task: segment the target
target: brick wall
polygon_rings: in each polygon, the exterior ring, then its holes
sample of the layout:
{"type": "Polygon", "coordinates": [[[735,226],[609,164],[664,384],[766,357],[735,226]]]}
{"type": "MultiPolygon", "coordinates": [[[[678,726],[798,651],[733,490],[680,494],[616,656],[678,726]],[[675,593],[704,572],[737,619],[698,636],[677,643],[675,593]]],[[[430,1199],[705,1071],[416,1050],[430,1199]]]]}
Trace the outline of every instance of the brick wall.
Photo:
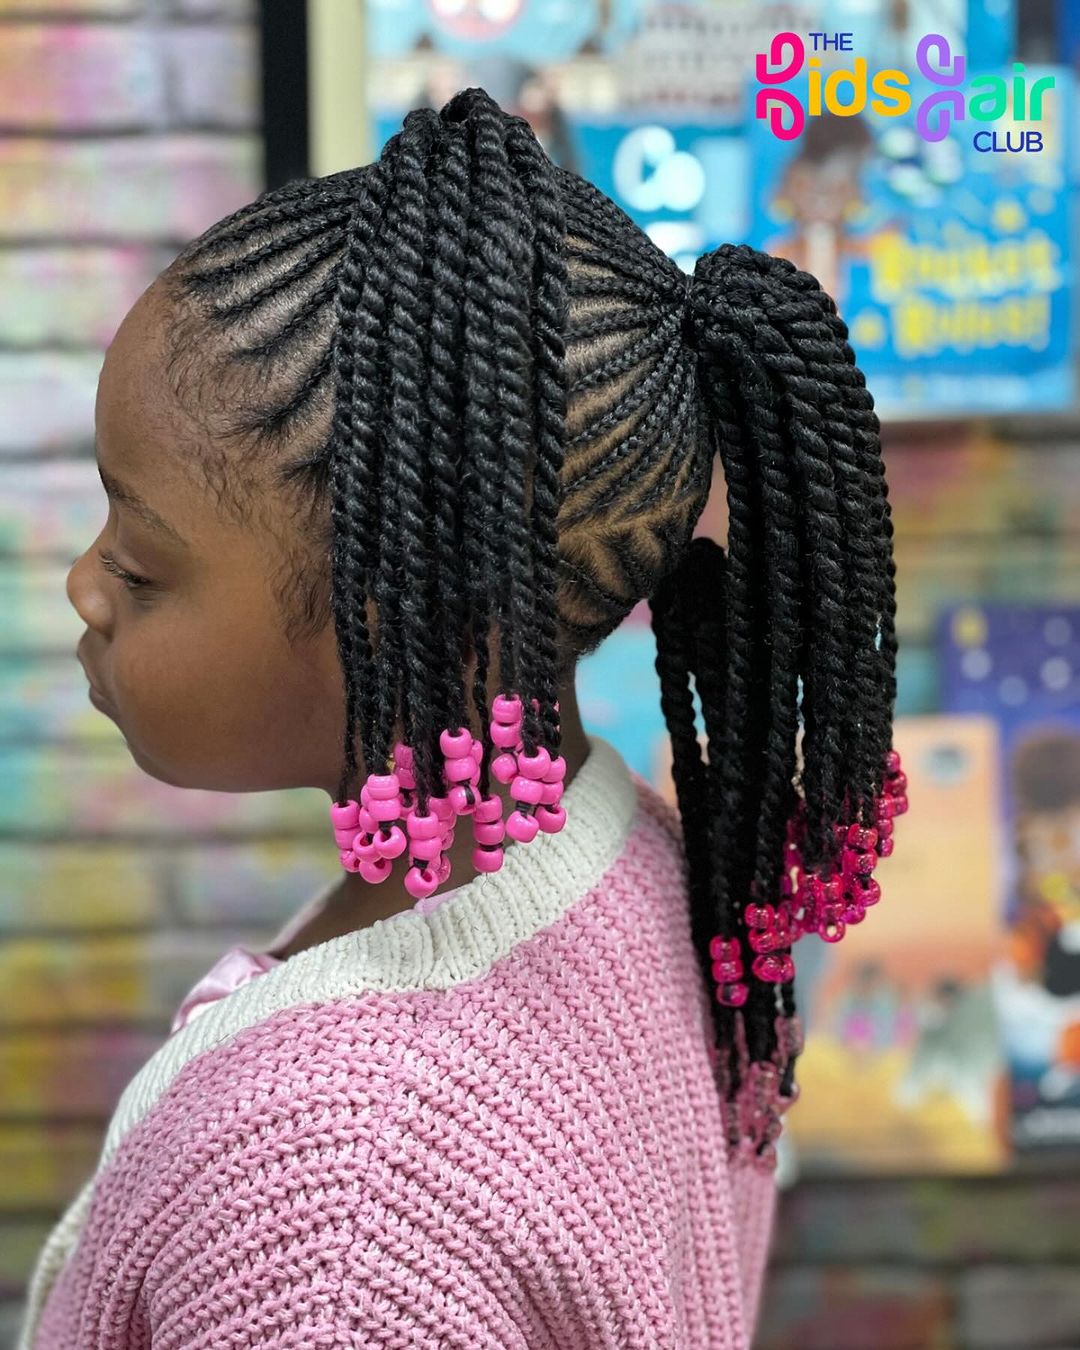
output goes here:
{"type": "MultiPolygon", "coordinates": [[[[92,458],[93,401],[104,348],[130,303],[190,237],[261,190],[253,4],[237,0],[0,0],[0,750],[0,1350],[8,1344],[30,1264],[54,1218],[95,1165],[105,1122],[125,1082],[161,1041],[178,998],[229,943],[265,941],[287,912],[335,872],[322,808],[312,794],[178,793],[136,770],[114,725],[91,708],[73,650],[83,627],[66,601],[64,575],[101,526],[105,507],[92,458]]],[[[1080,1346],[1076,1179],[1066,1176],[1026,1181],[806,1182],[785,1198],[760,1343],[763,1350],[898,1350],[902,1347],[1080,1346]]],[[[909,712],[933,708],[929,628],[936,602],[968,596],[1075,597],[1080,499],[1070,444],[1025,448],[935,435],[903,438],[890,449],[901,573],[902,691],[909,712]]]]}

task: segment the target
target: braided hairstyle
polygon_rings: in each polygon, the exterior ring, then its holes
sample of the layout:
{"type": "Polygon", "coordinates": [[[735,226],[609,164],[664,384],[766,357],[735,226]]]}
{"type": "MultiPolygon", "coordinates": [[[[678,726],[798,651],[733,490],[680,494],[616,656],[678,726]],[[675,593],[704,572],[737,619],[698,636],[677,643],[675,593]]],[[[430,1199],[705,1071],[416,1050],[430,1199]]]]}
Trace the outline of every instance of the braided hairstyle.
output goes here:
{"type": "MultiPolygon", "coordinates": [[[[747,247],[724,246],[701,257],[689,278],[604,193],[549,160],[525,120],[505,114],[482,89],[467,88],[438,110],[414,109],[371,165],[270,190],[193,241],[163,275],[178,305],[168,370],[178,396],[214,382],[220,405],[213,444],[242,446],[243,474],[232,455],[206,462],[223,505],[247,520],[260,494],[274,489],[294,511],[290,564],[275,581],[289,636],[298,641],[334,621],[347,704],[338,802],[357,784],[357,739],[368,772],[388,763],[399,718],[413,751],[419,811],[440,789],[439,730],[473,724],[484,741],[481,793],[487,795],[491,747],[486,689],[496,630],[501,687],[522,695],[525,752],[558,751],[557,689],[643,597],[650,601],[691,895],[693,940],[707,981],[717,935],[754,960],[743,910],[747,898],[781,894],[794,813],[807,869],[836,861],[838,821],[871,821],[891,737],[896,645],[891,528],[876,413],[833,303],[810,274],[747,247]],[[694,533],[720,455],[730,517],[727,549],[694,533]],[[696,728],[695,691],[706,730],[707,760],[696,728]]],[[[753,979],[743,1008],[712,999],[718,1079],[732,1102],[752,1065],[774,1065],[788,1101],[794,1096],[793,983],[753,979]]]]}

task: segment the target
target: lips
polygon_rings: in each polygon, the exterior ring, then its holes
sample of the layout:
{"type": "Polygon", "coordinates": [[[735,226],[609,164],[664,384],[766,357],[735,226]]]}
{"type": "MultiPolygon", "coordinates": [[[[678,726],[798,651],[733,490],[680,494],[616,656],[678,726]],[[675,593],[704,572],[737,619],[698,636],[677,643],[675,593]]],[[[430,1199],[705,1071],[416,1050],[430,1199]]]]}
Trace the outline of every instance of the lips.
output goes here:
{"type": "Polygon", "coordinates": [[[83,670],[89,685],[91,700],[106,711],[112,710],[113,704],[95,683],[79,650],[77,650],[76,655],[83,670]]]}

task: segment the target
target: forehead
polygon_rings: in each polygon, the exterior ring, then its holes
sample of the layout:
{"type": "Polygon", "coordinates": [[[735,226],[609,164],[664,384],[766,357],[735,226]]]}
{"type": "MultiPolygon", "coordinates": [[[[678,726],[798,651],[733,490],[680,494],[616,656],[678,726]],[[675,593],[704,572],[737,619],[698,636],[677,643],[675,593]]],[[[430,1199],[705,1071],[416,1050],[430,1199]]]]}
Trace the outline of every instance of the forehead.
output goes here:
{"type": "Polygon", "coordinates": [[[155,284],[142,294],[124,318],[106,352],[98,382],[95,409],[97,456],[102,471],[140,494],[186,538],[193,540],[206,528],[208,497],[192,470],[200,433],[189,413],[179,404],[168,373],[166,334],[171,309],[159,286],[155,284]]]}

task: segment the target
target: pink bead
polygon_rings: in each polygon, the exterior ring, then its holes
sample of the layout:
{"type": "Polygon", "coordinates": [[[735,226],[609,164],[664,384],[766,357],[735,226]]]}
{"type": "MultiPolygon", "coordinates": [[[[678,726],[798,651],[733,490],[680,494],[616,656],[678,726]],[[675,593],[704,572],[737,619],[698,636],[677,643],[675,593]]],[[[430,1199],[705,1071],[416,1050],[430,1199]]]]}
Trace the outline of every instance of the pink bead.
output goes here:
{"type": "Polygon", "coordinates": [[[345,805],[331,804],[330,813],[332,824],[335,830],[342,829],[356,828],[358,823],[359,803],[351,798],[345,805]]]}
{"type": "Polygon", "coordinates": [[[756,956],[752,964],[753,973],[758,979],[768,982],[779,983],[784,981],[784,965],[781,957],[771,954],[765,954],[756,956]]]}
{"type": "Polygon", "coordinates": [[[720,984],[741,980],[744,970],[741,960],[714,961],[711,968],[714,981],[720,984]]]}
{"type": "Polygon", "coordinates": [[[459,757],[445,759],[444,770],[447,781],[451,783],[462,783],[478,776],[478,769],[475,761],[470,753],[459,757]]]}
{"type": "Polygon", "coordinates": [[[525,778],[533,780],[541,780],[546,776],[551,767],[552,760],[550,754],[544,746],[538,746],[535,756],[522,753],[518,753],[519,774],[525,778]]]}
{"type": "Polygon", "coordinates": [[[351,828],[339,828],[334,830],[334,839],[340,850],[347,850],[352,847],[353,840],[357,833],[357,826],[355,822],[351,828]]]}
{"type": "Polygon", "coordinates": [[[474,737],[472,741],[472,755],[477,764],[482,764],[484,755],[484,748],[482,740],[474,737]]]}
{"type": "Polygon", "coordinates": [[[775,929],[758,930],[753,928],[747,937],[751,949],[757,953],[768,953],[786,945],[786,936],[775,929]]]}
{"type": "Polygon", "coordinates": [[[563,783],[559,781],[550,782],[544,779],[541,784],[542,789],[541,802],[544,806],[552,807],[557,806],[563,793],[563,783]]]}
{"type": "Polygon", "coordinates": [[[503,863],[504,853],[502,848],[489,848],[477,847],[472,850],[472,859],[473,865],[477,872],[492,873],[499,871],[503,863]]]}
{"type": "Polygon", "coordinates": [[[430,861],[436,860],[443,851],[443,842],[441,836],[430,838],[414,838],[409,841],[409,851],[410,857],[430,861]]]}
{"type": "Polygon", "coordinates": [[[877,830],[870,827],[865,827],[857,823],[853,823],[848,828],[846,834],[846,844],[857,851],[867,851],[874,848],[877,842],[878,836],[877,830]]]}
{"type": "Polygon", "coordinates": [[[447,728],[440,733],[440,748],[443,755],[448,758],[471,757],[472,753],[473,738],[472,733],[468,729],[460,728],[456,733],[447,728]]]}
{"type": "Polygon", "coordinates": [[[710,957],[714,960],[721,960],[734,959],[740,957],[740,944],[737,938],[725,938],[721,936],[715,936],[710,943],[710,957]]]}
{"type": "Polygon", "coordinates": [[[373,799],[369,808],[370,813],[379,824],[389,823],[398,819],[401,811],[401,805],[400,798],[396,796],[392,799],[373,799]]]}
{"type": "Polygon", "coordinates": [[[895,845],[895,840],[891,837],[887,837],[880,840],[877,847],[877,853],[879,857],[884,858],[889,856],[893,853],[895,845]]]}
{"type": "Polygon", "coordinates": [[[856,925],[864,920],[866,915],[866,907],[854,899],[845,908],[842,915],[843,921],[846,925],[856,925]]]}
{"type": "Polygon", "coordinates": [[[448,799],[456,815],[470,815],[474,812],[478,799],[478,794],[475,783],[470,785],[471,789],[460,784],[451,789],[448,795],[448,799]]]}
{"type": "Polygon", "coordinates": [[[842,919],[837,917],[826,917],[819,923],[817,931],[823,940],[830,943],[837,943],[844,937],[845,925],[842,919]]]}
{"type": "Polygon", "coordinates": [[[533,816],[528,816],[515,809],[507,819],[506,824],[507,833],[513,840],[523,843],[529,843],[534,839],[539,829],[539,821],[533,816]]]}
{"type": "Polygon", "coordinates": [[[895,797],[904,795],[908,784],[908,780],[906,774],[899,772],[886,779],[884,786],[886,793],[890,796],[895,797]]]}
{"type": "Polygon", "coordinates": [[[367,785],[370,801],[383,801],[396,799],[400,790],[400,784],[396,774],[391,773],[386,775],[368,775],[367,785]]]}
{"type": "Polygon", "coordinates": [[[438,838],[442,832],[442,823],[438,816],[431,812],[423,814],[414,811],[409,817],[407,823],[408,836],[410,840],[420,840],[438,838]]]}
{"type": "Polygon", "coordinates": [[[503,804],[502,799],[494,795],[490,795],[478,802],[477,806],[473,815],[474,823],[481,824],[489,824],[502,819],[503,804]]]}
{"type": "Polygon", "coordinates": [[[909,803],[906,795],[893,798],[892,803],[894,807],[894,815],[900,815],[905,814],[909,808],[909,803]]]}
{"type": "Polygon", "coordinates": [[[558,833],[564,828],[566,821],[566,810],[560,806],[550,807],[540,805],[536,807],[535,816],[539,824],[540,829],[546,833],[558,833]]]}
{"type": "Polygon", "coordinates": [[[551,783],[564,781],[566,770],[566,762],[564,757],[560,754],[551,760],[550,768],[544,776],[545,781],[551,783]]]}
{"type": "Polygon", "coordinates": [[[746,905],[744,913],[745,921],[748,927],[756,929],[768,929],[774,927],[777,919],[776,912],[773,906],[769,904],[758,904],[751,902],[746,905]]]}
{"type": "Polygon", "coordinates": [[[452,869],[452,865],[450,859],[444,853],[436,865],[436,873],[438,884],[443,884],[450,876],[452,869]]]}
{"type": "Polygon", "coordinates": [[[452,824],[455,818],[455,813],[447,796],[430,796],[429,801],[429,810],[434,813],[443,825],[452,824]]]}
{"type": "Polygon", "coordinates": [[[374,836],[359,831],[354,837],[351,848],[359,860],[375,860],[380,856],[373,842],[374,836]]]}
{"type": "Polygon", "coordinates": [[[504,823],[501,819],[490,823],[474,823],[473,832],[476,843],[488,847],[502,844],[506,835],[506,828],[504,823]]]}
{"type": "Polygon", "coordinates": [[[381,858],[372,860],[363,860],[359,862],[358,870],[365,880],[373,884],[377,884],[385,880],[390,874],[392,870],[392,864],[389,858],[381,858]]]}
{"type": "Polygon", "coordinates": [[[395,858],[404,852],[408,842],[405,834],[398,825],[393,825],[385,836],[380,832],[372,837],[372,844],[375,851],[379,856],[390,859],[395,858]]]}
{"type": "Polygon", "coordinates": [[[394,744],[393,753],[396,769],[400,771],[402,767],[413,767],[413,749],[404,742],[399,741],[394,744]]]}
{"type": "Polygon", "coordinates": [[[349,872],[355,872],[359,871],[360,865],[360,861],[352,851],[341,851],[340,858],[342,866],[349,872]]]}
{"type": "Polygon", "coordinates": [[[407,871],[404,882],[406,889],[413,898],[418,899],[425,898],[433,893],[439,884],[437,873],[429,867],[420,868],[413,866],[407,871]]]}
{"type": "Polygon", "coordinates": [[[494,758],[491,764],[491,772],[498,782],[505,784],[510,783],[517,774],[517,759],[515,755],[506,752],[494,758]]]}
{"type": "Polygon", "coordinates": [[[855,886],[854,893],[862,904],[866,906],[874,905],[880,900],[881,894],[880,884],[872,878],[865,878],[855,886]]]}
{"type": "Polygon", "coordinates": [[[738,982],[732,982],[718,987],[716,991],[716,998],[718,1002],[733,1007],[741,1007],[746,1003],[749,992],[748,986],[744,983],[738,982]]]}
{"type": "Polygon", "coordinates": [[[886,753],[884,760],[884,769],[886,774],[894,773],[899,771],[901,762],[899,753],[896,750],[892,749],[886,753]]]}
{"type": "Polygon", "coordinates": [[[371,812],[367,807],[360,807],[358,823],[361,830],[365,831],[369,834],[373,834],[378,830],[380,822],[371,812]]]}
{"type": "Polygon", "coordinates": [[[511,789],[511,797],[516,801],[532,805],[540,804],[543,793],[543,785],[539,780],[529,779],[519,774],[512,780],[511,789]]]}
{"type": "Polygon", "coordinates": [[[517,694],[508,696],[500,694],[495,697],[492,706],[492,715],[496,722],[506,724],[521,720],[523,715],[523,706],[520,698],[517,694]]]}
{"type": "Polygon", "coordinates": [[[519,723],[508,726],[493,721],[490,728],[493,744],[500,749],[511,750],[515,749],[521,742],[521,728],[519,723]]]}
{"type": "Polygon", "coordinates": [[[867,876],[873,869],[876,862],[876,856],[873,851],[861,852],[846,848],[843,853],[843,867],[845,872],[851,872],[867,876]]]}

